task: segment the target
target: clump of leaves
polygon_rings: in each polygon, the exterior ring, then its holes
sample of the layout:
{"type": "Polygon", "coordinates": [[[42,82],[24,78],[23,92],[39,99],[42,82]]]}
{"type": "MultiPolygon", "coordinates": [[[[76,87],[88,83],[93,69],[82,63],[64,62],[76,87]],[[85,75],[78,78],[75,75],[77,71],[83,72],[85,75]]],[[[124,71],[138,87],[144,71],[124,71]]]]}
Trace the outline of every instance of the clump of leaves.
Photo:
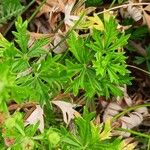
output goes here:
{"type": "MultiPolygon", "coordinates": [[[[117,29],[117,24],[113,18],[108,19],[110,20],[105,20],[104,25],[104,30],[102,27],[102,31],[94,29],[91,37],[84,39],[80,37],[76,33],[72,33],[70,37],[67,41],[71,51],[74,57],[72,60],[66,60],[67,71],[71,76],[71,84],[67,90],[72,91],[77,96],[79,89],[85,89],[87,97],[93,97],[96,93],[100,96],[106,96],[108,99],[110,95],[121,96],[122,94],[121,90],[118,88],[124,84],[130,84],[129,71],[125,68],[127,67],[126,62],[126,58],[125,53],[121,51],[122,47],[127,44],[127,42],[129,35],[120,34],[117,29]]],[[[92,26],[95,27],[95,25],[92,26]]]]}
{"type": "Polygon", "coordinates": [[[37,39],[32,46],[28,46],[29,40],[29,35],[27,31],[27,21],[23,22],[21,18],[18,18],[18,21],[15,23],[17,31],[13,32],[15,38],[15,42],[10,42],[5,39],[1,34],[0,37],[0,51],[1,61],[0,63],[2,67],[0,71],[4,73],[0,74],[1,78],[2,85],[0,89],[1,93],[0,98],[1,109],[6,111],[7,107],[6,108],[7,101],[14,99],[18,104],[27,100],[31,101],[31,100],[40,102],[41,104],[45,104],[50,98],[54,96],[58,93],[63,89],[67,92],[73,92],[74,96],[78,94],[80,89],[85,91],[85,95],[89,98],[91,98],[96,94],[100,96],[106,96],[108,99],[111,95],[122,96],[122,91],[118,88],[125,84],[130,84],[129,72],[126,68],[126,58],[124,52],[120,51],[123,46],[127,44],[127,41],[130,35],[125,35],[121,33],[117,30],[117,24],[113,18],[108,19],[104,21],[104,27],[102,31],[93,29],[92,35],[87,38],[82,38],[74,32],[70,35],[69,39],[67,40],[72,57],[68,56],[68,58],[57,55],[52,56],[51,52],[44,49],[44,46],[49,43],[49,39],[37,39]]]}
{"type": "Polygon", "coordinates": [[[0,24],[6,23],[5,22],[13,17],[18,16],[18,14],[20,14],[24,8],[21,3],[20,0],[12,0],[14,1],[6,0],[2,0],[0,3],[0,24]]]}
{"type": "Polygon", "coordinates": [[[61,76],[60,71],[62,67],[62,65],[58,63],[57,62],[60,57],[59,55],[52,57],[51,53],[48,53],[46,59],[41,59],[42,56],[47,54],[47,52],[43,47],[50,41],[47,39],[40,39],[35,42],[31,47],[28,47],[29,37],[27,30],[27,21],[23,22],[21,18],[20,17],[16,23],[16,26],[17,32],[13,32],[13,33],[15,37],[15,42],[16,43],[7,41],[1,34],[0,37],[0,52],[1,60],[0,64],[5,67],[1,67],[1,72],[4,72],[0,75],[1,79],[4,86],[1,87],[1,91],[4,93],[0,95],[1,99],[0,101],[2,110],[6,110],[6,99],[7,101],[11,99],[12,99],[18,103],[24,102],[27,99],[41,102],[43,105],[49,98],[49,92],[50,88],[53,88],[53,94],[55,90],[57,91],[58,84],[64,77],[61,76]]]}
{"type": "MultiPolygon", "coordinates": [[[[22,114],[18,112],[15,112],[12,116],[7,118],[4,123],[2,127],[3,132],[2,133],[3,143],[1,143],[0,148],[3,149],[7,147],[12,150],[19,149],[26,150],[26,149],[30,150],[35,149],[41,149],[41,147],[44,149],[56,149],[67,150],[71,149],[78,150],[84,150],[82,149],[89,150],[105,150],[103,149],[111,150],[115,149],[116,150],[123,150],[124,146],[128,146],[125,141],[120,139],[120,138],[115,139],[111,139],[111,127],[110,120],[107,120],[105,124],[102,124],[99,126],[94,125],[92,121],[95,115],[95,113],[89,113],[87,109],[85,108],[83,113],[83,117],[79,117],[75,119],[75,129],[74,133],[70,131],[63,127],[60,128],[60,130],[52,127],[47,130],[45,129],[43,133],[39,133],[38,128],[39,124],[31,125],[25,127],[24,124],[22,114]]],[[[130,144],[130,146],[134,147],[134,145],[130,144]]]]}
{"type": "Polygon", "coordinates": [[[106,121],[105,125],[103,127],[104,127],[102,131],[102,125],[101,127],[99,126],[94,125],[92,121],[91,121],[95,115],[94,113],[90,113],[86,110],[88,109],[84,109],[83,117],[80,117],[76,118],[75,122],[76,126],[76,130],[75,133],[69,133],[64,131],[63,135],[67,135],[64,137],[63,138],[63,142],[65,142],[66,143],[64,149],[68,149],[80,150],[84,149],[91,150],[103,150],[105,149],[110,150],[114,149],[119,150],[121,147],[121,140],[119,139],[113,140],[115,141],[108,140],[110,139],[111,131],[110,120],[106,121]]]}

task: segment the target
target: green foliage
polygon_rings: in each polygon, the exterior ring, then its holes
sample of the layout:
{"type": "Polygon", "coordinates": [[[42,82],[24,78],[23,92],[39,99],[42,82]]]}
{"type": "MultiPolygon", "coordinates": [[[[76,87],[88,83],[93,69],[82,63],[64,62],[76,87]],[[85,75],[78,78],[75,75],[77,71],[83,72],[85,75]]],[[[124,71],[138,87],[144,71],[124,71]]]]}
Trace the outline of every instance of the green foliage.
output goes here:
{"type": "Polygon", "coordinates": [[[95,115],[93,114],[95,113],[89,113],[86,108],[85,110],[84,108],[83,117],[80,117],[76,118],[75,122],[76,128],[75,133],[69,133],[64,129],[62,129],[62,135],[63,135],[62,139],[65,144],[63,148],[63,149],[70,150],[68,149],[80,150],[84,150],[82,149],[89,150],[114,150],[112,149],[119,150],[121,147],[121,140],[119,139],[113,140],[109,140],[110,136],[110,129],[109,131],[106,129],[111,128],[108,120],[105,126],[98,126],[94,125],[92,121],[91,121],[95,115]],[[106,133],[108,133],[108,136],[106,136],[106,133]],[[102,133],[106,132],[105,133],[105,134],[102,133]],[[103,131],[102,129],[103,127],[103,131]]]}
{"type": "Polygon", "coordinates": [[[87,7],[96,6],[100,6],[103,2],[103,0],[86,0],[85,3],[87,7]]]}
{"type": "MultiPolygon", "coordinates": [[[[34,125],[32,125],[25,127],[24,124],[22,116],[23,115],[18,112],[17,112],[12,116],[7,118],[3,126],[3,129],[4,131],[2,135],[5,140],[7,141],[7,140],[11,139],[12,141],[9,146],[10,146],[11,150],[21,149],[24,150],[28,149],[31,150],[35,147],[35,143],[37,143],[33,140],[34,138],[34,136],[38,128],[38,124],[34,125]]],[[[8,142],[4,143],[6,144],[8,142]]]]}
{"type": "Polygon", "coordinates": [[[75,95],[77,95],[79,89],[84,89],[86,92],[86,96],[90,97],[94,96],[96,94],[106,96],[106,98],[109,98],[111,94],[117,96],[121,96],[122,94],[121,90],[118,87],[124,84],[130,84],[130,81],[129,72],[126,68],[126,61],[125,63],[126,58],[124,54],[125,53],[118,50],[128,43],[127,42],[129,35],[120,34],[116,29],[117,25],[115,21],[111,18],[109,21],[105,21],[105,28],[103,32],[100,31],[95,29],[90,40],[81,38],[79,37],[74,33],[73,32],[68,40],[68,45],[70,46],[70,50],[72,53],[74,57],[71,62],[70,60],[66,60],[66,64],[68,73],[71,75],[71,84],[69,88],[66,90],[72,90],[75,95]]]}
{"type": "Polygon", "coordinates": [[[137,28],[131,28],[126,31],[128,33],[132,33],[130,37],[131,40],[142,40],[148,33],[149,32],[147,26],[141,26],[137,28]]]}
{"type": "Polygon", "coordinates": [[[0,3],[0,24],[6,23],[5,22],[13,17],[19,16],[17,15],[21,13],[20,12],[25,8],[21,5],[20,0],[2,0],[0,3]]]}
{"type": "MultiPolygon", "coordinates": [[[[59,82],[65,78],[65,76],[61,77],[60,71],[63,66],[57,62],[60,57],[59,55],[52,57],[50,53],[47,55],[46,59],[41,60],[39,61],[40,58],[47,53],[44,49],[43,46],[44,46],[50,41],[47,39],[40,39],[35,42],[34,43],[31,47],[28,47],[29,37],[28,33],[27,32],[27,21],[23,22],[21,18],[20,17],[16,23],[16,27],[17,31],[13,33],[15,37],[15,43],[7,41],[1,34],[0,45],[0,47],[1,65],[8,64],[8,71],[10,75],[14,79],[13,84],[9,84],[9,86],[12,85],[9,93],[5,101],[9,99],[13,99],[17,102],[21,102],[26,100],[27,99],[41,102],[43,105],[49,98],[49,91],[51,87],[55,90],[60,91],[56,89],[61,87],[58,82],[59,82]]],[[[1,68],[2,72],[6,72],[7,68],[3,67],[1,68]]],[[[5,93],[2,94],[6,96],[6,90],[5,89],[5,93]]],[[[7,78],[7,76],[3,78],[7,78]]],[[[2,76],[1,79],[3,79],[2,76]]],[[[8,74],[3,74],[6,75],[8,74]]],[[[4,106],[3,109],[4,111],[4,106]]]]}
{"type": "Polygon", "coordinates": [[[103,125],[98,126],[94,125],[92,121],[95,115],[95,113],[89,113],[87,109],[85,108],[84,107],[83,117],[79,117],[75,119],[75,129],[74,133],[66,129],[61,127],[60,130],[52,127],[47,130],[45,129],[43,133],[38,132],[38,125],[40,124],[30,125],[25,127],[23,121],[23,116],[20,112],[16,112],[11,116],[7,117],[2,127],[3,131],[2,136],[5,140],[5,142],[0,144],[2,150],[3,149],[9,144],[9,149],[14,150],[18,149],[25,150],[31,150],[35,149],[40,150],[46,149],[53,150],[51,149],[70,150],[103,150],[122,150],[123,141],[119,138],[114,140],[110,139],[111,131],[110,121],[109,120],[103,125]],[[12,142],[7,142],[7,141],[11,141],[12,142]]]}
{"type": "Polygon", "coordinates": [[[10,42],[5,39],[1,34],[0,37],[0,45],[1,67],[1,78],[2,86],[0,90],[2,94],[0,97],[1,109],[6,111],[6,107],[7,101],[12,99],[18,103],[24,102],[26,100],[32,101],[37,101],[44,105],[51,98],[49,97],[53,97],[63,89],[67,92],[73,92],[74,96],[78,94],[80,89],[85,91],[85,95],[89,98],[91,98],[96,94],[100,96],[106,96],[108,99],[111,95],[120,96],[123,92],[118,88],[124,84],[129,84],[130,82],[129,72],[126,68],[125,58],[124,52],[119,51],[127,42],[129,35],[126,35],[119,33],[116,28],[118,26],[112,17],[109,21],[104,21],[104,31],[94,30],[91,37],[90,35],[88,38],[82,38],[74,32],[71,34],[69,39],[67,40],[72,57],[71,58],[67,58],[60,63],[61,55],[56,55],[52,56],[52,54],[44,49],[44,46],[49,43],[49,39],[39,39],[35,41],[33,45],[28,46],[29,40],[29,36],[27,30],[27,21],[23,22],[21,18],[18,18],[17,22],[15,23],[17,31],[13,32],[15,38],[15,42],[10,42]]]}

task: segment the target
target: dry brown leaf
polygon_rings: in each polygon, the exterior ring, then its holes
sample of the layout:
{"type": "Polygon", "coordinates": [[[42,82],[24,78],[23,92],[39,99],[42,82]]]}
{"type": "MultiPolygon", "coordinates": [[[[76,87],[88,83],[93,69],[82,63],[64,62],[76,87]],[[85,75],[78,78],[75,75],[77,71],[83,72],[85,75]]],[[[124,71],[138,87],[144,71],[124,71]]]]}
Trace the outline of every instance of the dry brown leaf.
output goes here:
{"type": "Polygon", "coordinates": [[[133,113],[129,113],[129,116],[124,116],[119,119],[120,120],[126,124],[126,128],[129,129],[131,129],[139,125],[140,125],[143,120],[143,116],[139,113],[135,112],[131,112],[133,113]]]}
{"type": "MultiPolygon", "coordinates": [[[[144,117],[148,115],[149,114],[147,108],[145,107],[141,107],[143,108],[139,108],[135,110],[133,111],[135,112],[131,112],[124,116],[120,117],[117,121],[120,125],[120,127],[127,129],[131,129],[138,126],[142,123],[144,117]]],[[[122,110],[128,106],[132,107],[133,104],[134,106],[133,102],[127,93],[127,92],[126,88],[123,88],[120,90],[124,91],[124,98],[122,101],[121,99],[115,102],[109,102],[107,106],[105,105],[106,108],[105,109],[103,116],[103,121],[107,120],[107,118],[112,118],[117,114],[122,111],[122,110]]],[[[121,135],[125,137],[129,137],[130,135],[131,134],[126,132],[120,131],[116,131],[112,134],[117,135],[121,135]]]]}
{"type": "MultiPolygon", "coordinates": [[[[68,0],[63,0],[63,3],[62,0],[47,0],[46,2],[41,8],[38,14],[37,13],[37,17],[41,16],[42,14],[49,13],[59,12],[64,10],[64,7],[67,1],[68,0]]],[[[41,2],[40,0],[36,0],[36,1],[39,5],[41,2]]]]}
{"type": "Polygon", "coordinates": [[[73,2],[69,3],[65,6],[65,10],[64,15],[65,13],[64,23],[69,26],[73,26],[75,24],[73,23],[74,21],[79,19],[79,16],[71,15],[71,12],[73,7],[75,3],[75,1],[71,1],[73,2]]]}
{"type": "Polygon", "coordinates": [[[29,125],[30,124],[37,124],[35,123],[39,122],[39,130],[42,132],[44,132],[44,122],[43,113],[43,109],[39,106],[41,105],[36,105],[36,108],[32,113],[25,121],[25,126],[29,125]]]}
{"type": "MultiPolygon", "coordinates": [[[[48,22],[50,26],[51,28],[52,26],[52,30],[54,28],[57,22],[59,17],[60,17],[60,12],[64,12],[64,9],[67,2],[67,0],[62,0],[64,1],[60,0],[52,0],[54,1],[50,0],[47,0],[46,2],[41,8],[38,14],[37,13],[37,17],[39,17],[44,14],[48,20],[48,22]]],[[[39,4],[42,3],[38,0],[35,1],[39,4]]]]}
{"type": "Polygon", "coordinates": [[[64,101],[52,101],[52,103],[59,107],[61,110],[63,114],[63,118],[64,122],[68,125],[73,118],[74,120],[75,114],[77,117],[77,114],[80,114],[75,110],[72,108],[76,106],[76,104],[72,104],[64,101]]]}
{"type": "MultiPolygon", "coordinates": [[[[137,6],[132,6],[130,5],[125,8],[121,8],[120,10],[120,13],[123,18],[132,18],[136,21],[138,21],[143,18],[142,10],[141,7],[137,6]]],[[[130,2],[131,4],[133,3],[131,2],[130,2]]]]}
{"type": "MultiPolygon", "coordinates": [[[[50,0],[47,0],[45,4],[42,7],[40,11],[37,16],[38,17],[42,15],[43,14],[48,18],[48,22],[50,26],[50,28],[51,26],[53,30],[56,25],[58,21],[58,19],[59,17],[61,21],[61,13],[64,13],[65,17],[64,20],[65,24],[71,26],[73,25],[73,21],[78,19],[78,17],[73,15],[71,15],[71,12],[74,5],[76,1],[77,0],[52,0],[54,1],[50,0]]],[[[35,1],[39,4],[42,3],[38,0],[35,1]]]]}
{"type": "Polygon", "coordinates": [[[59,43],[61,44],[58,44],[60,45],[56,47],[53,51],[54,53],[59,54],[63,52],[67,49],[67,46],[65,42],[60,43],[60,40],[61,41],[63,37],[63,34],[59,29],[58,33],[55,34],[54,39],[54,45],[53,43],[54,47],[59,43]]]}
{"type": "Polygon", "coordinates": [[[150,29],[150,15],[148,15],[144,10],[143,12],[145,21],[149,29],[150,29]]]}
{"type": "MultiPolygon", "coordinates": [[[[143,6],[138,6],[130,5],[122,8],[120,8],[120,13],[123,18],[132,18],[137,22],[141,20],[142,18],[143,22],[142,24],[144,25],[145,24],[147,24],[147,25],[150,30],[150,15],[146,12],[150,12],[150,5],[147,5],[144,9],[143,6]]],[[[129,4],[140,3],[141,1],[130,0],[129,3],[129,4]]]]}

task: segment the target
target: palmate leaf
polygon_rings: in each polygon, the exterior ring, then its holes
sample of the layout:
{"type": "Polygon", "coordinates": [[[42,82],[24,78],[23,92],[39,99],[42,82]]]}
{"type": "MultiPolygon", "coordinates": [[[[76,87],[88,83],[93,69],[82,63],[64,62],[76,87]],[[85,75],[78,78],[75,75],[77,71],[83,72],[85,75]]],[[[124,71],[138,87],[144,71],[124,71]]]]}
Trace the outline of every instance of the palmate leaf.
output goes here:
{"type": "Polygon", "coordinates": [[[70,48],[70,50],[73,54],[76,59],[82,64],[87,64],[90,60],[92,57],[92,55],[88,49],[86,49],[85,44],[85,43],[84,39],[80,38],[77,33],[73,32],[72,32],[69,39],[68,38],[67,42],[70,48]]]}
{"type": "Polygon", "coordinates": [[[41,56],[42,55],[48,53],[44,50],[44,46],[49,43],[49,39],[44,39],[42,38],[35,41],[34,44],[30,47],[28,47],[29,37],[29,35],[27,31],[27,25],[28,25],[27,21],[23,22],[21,17],[19,17],[16,23],[15,23],[17,31],[13,33],[15,37],[15,40],[19,46],[18,50],[16,47],[16,52],[17,52],[14,58],[13,69],[14,72],[19,72],[23,71],[32,66],[32,64],[36,61],[30,61],[31,58],[36,58],[41,56]]]}
{"type": "Polygon", "coordinates": [[[85,108],[84,107],[83,117],[80,117],[76,118],[75,123],[76,127],[76,131],[73,135],[73,133],[68,133],[67,131],[62,133],[63,137],[63,143],[68,146],[66,146],[65,149],[84,150],[82,149],[89,150],[121,150],[121,139],[112,140],[108,140],[110,139],[111,130],[110,121],[107,121],[104,126],[103,131],[102,129],[103,125],[101,125],[101,128],[93,124],[93,122],[91,121],[95,115],[95,113],[89,113],[87,109],[85,108]]]}
{"type": "Polygon", "coordinates": [[[100,84],[99,85],[97,78],[96,80],[95,72],[96,71],[92,70],[84,65],[82,64],[74,64],[68,60],[66,60],[66,63],[68,75],[69,76],[71,77],[71,82],[69,86],[66,90],[66,92],[73,91],[74,95],[77,95],[80,89],[82,89],[86,91],[86,93],[85,93],[87,97],[91,97],[95,94],[97,93],[101,93],[101,89],[100,84]],[[95,75],[95,79],[94,77],[95,75]]]}
{"type": "Polygon", "coordinates": [[[124,52],[120,52],[117,50],[121,48],[128,43],[127,42],[129,35],[125,35],[120,33],[117,29],[117,24],[114,18],[109,17],[108,16],[106,20],[104,17],[104,29],[100,31],[95,29],[93,31],[92,37],[89,37],[90,41],[89,40],[83,39],[73,32],[70,37],[67,41],[70,48],[69,48],[75,58],[72,59],[73,63],[67,59],[66,61],[67,71],[71,81],[70,85],[67,89],[68,92],[72,90],[75,95],[78,95],[79,89],[83,89],[88,97],[92,97],[96,94],[106,96],[108,99],[112,95],[118,96],[122,96],[122,91],[118,87],[124,84],[130,84],[130,79],[129,74],[130,72],[125,68],[127,67],[126,62],[126,58],[124,52]]]}
{"type": "Polygon", "coordinates": [[[105,21],[104,37],[104,49],[106,49],[107,51],[107,49],[112,43],[113,42],[117,39],[118,31],[116,29],[117,25],[116,21],[112,18],[111,17],[109,21],[105,21]]]}
{"type": "Polygon", "coordinates": [[[42,104],[45,104],[50,98],[50,94],[53,94],[51,95],[58,93],[63,87],[63,86],[67,81],[67,75],[65,75],[65,67],[57,62],[60,57],[61,56],[55,55],[57,56],[52,57],[52,55],[48,55],[44,60],[39,63],[32,65],[32,71],[30,74],[21,77],[16,80],[16,84],[23,88],[26,88],[27,90],[28,95],[29,99],[38,101],[39,102],[42,104]]]}
{"type": "Polygon", "coordinates": [[[26,20],[24,23],[21,17],[18,17],[18,19],[16,23],[15,24],[17,31],[18,32],[13,32],[14,35],[16,39],[15,40],[19,46],[22,53],[26,53],[28,49],[29,34],[28,36],[27,31],[27,26],[28,24],[26,20]]]}
{"type": "Polygon", "coordinates": [[[33,46],[30,47],[27,55],[29,58],[38,57],[42,55],[42,54],[46,54],[47,53],[45,49],[44,50],[44,46],[48,44],[49,43],[49,39],[42,38],[37,40],[36,40],[33,45],[33,46]]]}
{"type": "Polygon", "coordinates": [[[74,95],[77,95],[80,89],[86,90],[85,91],[86,96],[91,97],[95,95],[97,93],[101,93],[101,89],[99,81],[96,78],[95,70],[91,69],[91,60],[94,56],[94,54],[91,50],[90,52],[88,47],[86,47],[86,40],[81,39],[80,37],[78,38],[77,34],[73,33],[72,33],[68,41],[69,47],[70,45],[70,50],[73,54],[75,58],[72,61],[78,60],[78,62],[73,63],[69,60],[68,59],[66,60],[67,72],[70,77],[71,82],[69,86],[66,91],[66,92],[73,91],[74,95]],[[77,42],[75,43],[72,41],[76,40],[77,42]]]}
{"type": "Polygon", "coordinates": [[[44,60],[38,61],[40,57],[44,54],[48,54],[47,53],[44,48],[45,45],[49,43],[49,39],[39,39],[33,43],[32,47],[28,47],[29,37],[27,30],[27,21],[23,22],[21,18],[18,18],[16,25],[17,30],[18,31],[14,32],[15,38],[16,43],[10,42],[5,39],[1,34],[0,37],[0,54],[2,58],[2,60],[8,60],[8,61],[10,65],[10,70],[13,74],[17,76],[17,77],[14,84],[14,89],[12,89],[11,98],[13,98],[17,103],[21,103],[23,101],[27,99],[37,101],[43,104],[49,100],[50,96],[50,94],[53,95],[58,92],[62,89],[64,84],[62,83],[67,83],[68,79],[65,74],[66,74],[66,68],[61,64],[57,62],[59,60],[60,56],[61,55],[57,55],[53,57],[52,56],[51,54],[47,55],[44,60]],[[17,42],[17,46],[15,48],[15,46],[17,42]]]}

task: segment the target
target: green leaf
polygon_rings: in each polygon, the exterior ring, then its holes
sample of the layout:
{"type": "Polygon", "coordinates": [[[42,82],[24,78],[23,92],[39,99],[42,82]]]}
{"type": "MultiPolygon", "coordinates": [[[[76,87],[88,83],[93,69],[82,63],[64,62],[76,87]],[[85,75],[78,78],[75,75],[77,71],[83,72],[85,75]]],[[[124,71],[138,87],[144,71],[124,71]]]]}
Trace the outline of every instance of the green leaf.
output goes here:
{"type": "Polygon", "coordinates": [[[46,54],[46,51],[44,50],[44,46],[49,43],[49,39],[41,38],[43,39],[40,39],[36,40],[31,48],[29,48],[28,57],[32,58],[33,57],[38,57],[42,55],[42,54],[46,54]]]}
{"type": "Polygon", "coordinates": [[[89,60],[91,56],[90,51],[89,53],[88,49],[86,49],[84,40],[77,35],[77,33],[73,32],[72,32],[69,39],[67,41],[68,44],[70,48],[69,48],[70,50],[73,54],[76,59],[82,64],[86,64],[89,60]]]}
{"type": "Polygon", "coordinates": [[[17,31],[18,32],[13,32],[14,35],[16,39],[15,40],[21,49],[22,53],[26,53],[28,50],[28,46],[29,36],[27,32],[27,26],[28,24],[26,20],[24,23],[21,17],[18,17],[18,19],[16,23],[15,24],[17,31]]]}

